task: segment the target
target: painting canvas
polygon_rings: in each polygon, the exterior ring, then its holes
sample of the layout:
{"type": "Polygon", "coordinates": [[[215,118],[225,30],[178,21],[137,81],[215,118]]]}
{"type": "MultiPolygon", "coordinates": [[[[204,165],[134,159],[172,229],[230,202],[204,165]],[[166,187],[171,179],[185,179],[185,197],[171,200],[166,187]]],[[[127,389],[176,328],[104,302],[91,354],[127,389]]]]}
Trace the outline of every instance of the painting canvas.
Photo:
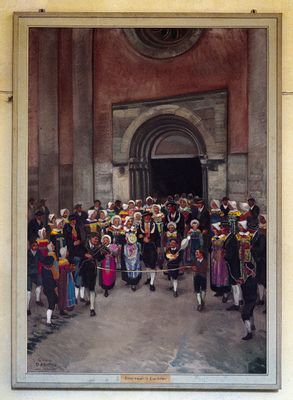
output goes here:
{"type": "MultiPolygon", "coordinates": [[[[280,381],[279,361],[278,306],[280,272],[277,268],[277,252],[280,245],[278,193],[279,187],[279,88],[280,15],[130,15],[20,13],[15,15],[15,31],[14,84],[17,95],[14,111],[14,195],[13,286],[15,293],[13,324],[13,386],[28,388],[117,388],[200,389],[204,388],[249,389],[278,389],[280,381]],[[77,219],[67,217],[83,208],[86,222],[96,210],[108,210],[103,216],[98,214],[75,240],[87,243],[86,232],[96,223],[98,230],[114,239],[109,229],[111,220],[119,211],[122,221],[131,214],[128,200],[133,200],[137,209],[147,219],[148,201],[159,204],[164,221],[168,221],[172,204],[186,216],[178,245],[188,246],[181,253],[180,270],[170,267],[164,233],[167,223],[156,224],[161,240],[154,269],[149,270],[142,249],[138,247],[139,278],[134,283],[125,277],[126,243],[133,249],[132,237],[122,226],[123,242],[111,259],[116,266],[116,276],[107,284],[102,275],[111,266],[104,254],[97,264],[97,285],[83,292],[76,260],[69,253],[58,256],[58,227],[77,219]],[[212,238],[218,237],[212,223],[221,223],[218,235],[226,224],[236,235],[239,229],[237,221],[246,220],[253,198],[260,210],[257,221],[266,237],[267,278],[257,276],[258,297],[254,302],[254,320],[244,314],[249,300],[239,280],[245,269],[236,277],[227,269],[227,282],[215,287],[215,250],[212,238]],[[37,232],[38,246],[44,257],[51,254],[50,241],[57,256],[50,269],[59,299],[54,302],[45,283],[46,277],[39,269],[37,277],[43,277],[43,282],[27,273],[30,231],[37,209],[45,212],[40,217],[47,233],[37,232]],[[200,216],[202,203],[210,210],[210,224],[207,229],[201,228],[203,253],[208,265],[207,286],[202,288],[202,298],[196,289],[191,220],[200,216]],[[220,206],[227,196],[230,215],[224,222],[220,206]],[[114,202],[119,199],[121,204],[118,212],[114,202]]],[[[246,231],[253,235],[254,221],[247,219],[246,231]]],[[[137,225],[142,237],[146,233],[137,225]]]]}

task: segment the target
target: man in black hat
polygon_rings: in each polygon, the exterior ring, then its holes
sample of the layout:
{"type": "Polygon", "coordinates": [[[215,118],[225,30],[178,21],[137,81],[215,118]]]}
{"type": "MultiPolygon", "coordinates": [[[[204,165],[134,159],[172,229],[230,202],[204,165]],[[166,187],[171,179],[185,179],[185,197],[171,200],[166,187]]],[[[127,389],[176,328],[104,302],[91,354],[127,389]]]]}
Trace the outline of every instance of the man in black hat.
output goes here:
{"type": "Polygon", "coordinates": [[[250,211],[251,216],[255,221],[255,223],[258,219],[260,213],[260,209],[256,204],[255,198],[251,197],[247,200],[250,208],[249,213],[250,211]]]}
{"type": "Polygon", "coordinates": [[[86,238],[86,236],[84,226],[88,217],[88,213],[83,210],[82,207],[82,205],[83,204],[79,203],[74,206],[74,211],[73,215],[75,215],[76,219],[76,226],[78,227],[82,241],[85,242],[86,238]]]}
{"type": "Polygon", "coordinates": [[[84,249],[84,253],[82,261],[80,265],[80,269],[79,274],[82,278],[83,285],[89,293],[90,311],[90,316],[96,316],[95,307],[95,290],[97,274],[97,262],[101,261],[105,258],[105,254],[110,252],[103,246],[101,246],[99,233],[95,232],[91,232],[88,238],[84,249]]]}
{"type": "Polygon", "coordinates": [[[39,210],[43,212],[44,217],[43,219],[44,225],[47,231],[48,226],[48,222],[50,211],[47,206],[46,203],[47,199],[43,198],[39,200],[38,210],[39,210]]]}
{"type": "Polygon", "coordinates": [[[222,211],[224,218],[224,220],[228,220],[228,215],[230,210],[229,203],[229,197],[225,196],[222,199],[222,204],[221,202],[220,210],[222,211]]]}
{"type": "MultiPolygon", "coordinates": [[[[229,273],[229,280],[232,287],[233,296],[234,300],[234,304],[226,309],[229,311],[237,311],[240,309],[241,289],[238,283],[240,276],[240,261],[239,256],[238,243],[236,237],[232,232],[228,222],[221,223],[222,232],[226,237],[223,246],[224,254],[224,258],[227,264],[229,273]]],[[[227,299],[227,294],[225,294],[223,299],[227,299]]]]}
{"type": "Polygon", "coordinates": [[[66,243],[69,254],[68,259],[70,263],[75,265],[74,279],[75,281],[75,291],[76,303],[80,292],[80,301],[85,303],[84,296],[84,288],[81,278],[79,274],[79,268],[80,262],[84,254],[84,250],[82,244],[81,236],[79,228],[77,225],[77,218],[75,214],[72,214],[68,216],[69,223],[65,224],[63,230],[66,243]]]}
{"type": "Polygon", "coordinates": [[[42,283],[41,274],[39,271],[38,266],[39,262],[42,262],[45,258],[39,250],[38,248],[38,244],[36,240],[32,240],[30,243],[30,247],[27,253],[27,315],[31,315],[30,306],[31,294],[32,292],[33,282],[36,286],[35,294],[36,296],[36,304],[43,307],[43,303],[41,301],[41,293],[42,283]]]}
{"type": "Polygon", "coordinates": [[[241,286],[243,297],[244,304],[243,308],[241,312],[241,317],[243,321],[246,331],[246,335],[241,340],[249,340],[253,338],[252,331],[256,330],[255,329],[253,312],[255,307],[257,296],[257,284],[255,270],[255,265],[250,262],[244,264],[244,276],[246,277],[241,277],[238,282],[241,286]]]}
{"type": "Polygon", "coordinates": [[[44,215],[43,211],[39,210],[35,212],[35,216],[28,224],[28,238],[29,242],[31,242],[37,238],[38,238],[38,231],[44,227],[43,219],[44,215]]]}
{"type": "Polygon", "coordinates": [[[179,212],[177,203],[175,201],[171,200],[166,203],[167,211],[165,222],[164,230],[166,231],[167,230],[167,226],[169,222],[174,222],[176,225],[177,232],[178,232],[181,239],[184,237],[185,226],[185,222],[183,214],[179,212]]]}
{"type": "Polygon", "coordinates": [[[57,290],[57,286],[56,282],[53,277],[52,271],[52,267],[54,262],[54,258],[52,256],[48,256],[43,260],[42,277],[43,287],[44,293],[47,298],[48,302],[47,317],[47,325],[50,326],[54,327],[54,326],[51,321],[53,312],[58,301],[57,290]]]}
{"type": "Polygon", "coordinates": [[[251,219],[248,218],[247,226],[248,230],[253,236],[251,242],[251,254],[256,264],[256,278],[259,296],[259,300],[257,304],[260,305],[264,305],[264,297],[266,286],[266,238],[265,234],[261,233],[258,225],[253,218],[251,219]]]}
{"type": "Polygon", "coordinates": [[[155,292],[155,284],[154,286],[156,272],[155,274],[157,259],[157,254],[159,250],[160,246],[160,235],[158,230],[157,225],[152,218],[152,213],[149,211],[145,211],[142,215],[142,221],[137,231],[137,236],[138,240],[141,244],[142,248],[142,259],[144,263],[146,268],[150,274],[145,283],[146,284],[150,284],[150,290],[155,292]]]}

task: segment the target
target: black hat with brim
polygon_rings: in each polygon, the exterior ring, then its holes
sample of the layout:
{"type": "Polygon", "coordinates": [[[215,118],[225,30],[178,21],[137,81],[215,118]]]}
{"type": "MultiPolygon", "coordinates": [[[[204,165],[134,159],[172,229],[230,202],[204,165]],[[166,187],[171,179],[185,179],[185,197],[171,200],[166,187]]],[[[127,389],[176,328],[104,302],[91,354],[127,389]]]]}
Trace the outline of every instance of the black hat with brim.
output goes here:
{"type": "Polygon", "coordinates": [[[173,200],[171,200],[167,202],[166,205],[166,206],[170,206],[171,205],[172,206],[176,206],[177,208],[178,204],[173,200]]]}
{"type": "Polygon", "coordinates": [[[35,212],[35,216],[43,216],[44,214],[44,212],[40,210],[39,210],[35,212]]]}
{"type": "Polygon", "coordinates": [[[149,211],[145,211],[142,213],[142,217],[151,216],[153,216],[153,213],[149,211]]]}
{"type": "Polygon", "coordinates": [[[70,215],[69,215],[68,219],[69,221],[76,220],[77,220],[77,219],[76,215],[72,214],[70,215]]]}

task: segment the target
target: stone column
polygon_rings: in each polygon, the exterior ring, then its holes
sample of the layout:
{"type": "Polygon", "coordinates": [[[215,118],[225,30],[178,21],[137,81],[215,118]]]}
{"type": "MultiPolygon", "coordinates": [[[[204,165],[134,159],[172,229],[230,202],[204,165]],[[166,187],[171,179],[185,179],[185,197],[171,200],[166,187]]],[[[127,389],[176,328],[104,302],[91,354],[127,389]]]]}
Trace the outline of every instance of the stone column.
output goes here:
{"type": "Polygon", "coordinates": [[[58,61],[58,33],[57,29],[47,28],[39,30],[39,161],[39,198],[47,198],[47,204],[50,210],[56,213],[59,209],[59,174],[58,137],[58,73],[57,69],[58,61]]]}
{"type": "Polygon", "coordinates": [[[73,104],[72,81],[72,29],[59,29],[59,45],[58,52],[59,56],[58,71],[59,93],[59,102],[58,106],[59,112],[59,180],[60,192],[59,194],[60,208],[67,208],[72,210],[73,204],[73,104]]]}
{"type": "Polygon", "coordinates": [[[93,33],[92,29],[73,29],[72,34],[72,59],[73,95],[73,203],[81,201],[86,210],[93,202],[93,147],[93,121],[92,80],[92,37],[93,33]]]}
{"type": "Polygon", "coordinates": [[[249,111],[248,115],[249,121],[248,164],[248,196],[252,195],[256,200],[262,211],[266,210],[266,196],[267,184],[266,180],[267,166],[267,158],[266,154],[267,150],[267,68],[267,34],[265,29],[249,29],[248,37],[249,59],[248,90],[249,98],[249,111]]]}
{"type": "Polygon", "coordinates": [[[31,28],[29,34],[29,89],[28,98],[29,102],[28,109],[28,124],[29,122],[28,132],[28,198],[32,197],[38,200],[39,194],[39,172],[38,168],[39,160],[39,147],[38,142],[39,126],[38,113],[39,107],[39,102],[38,98],[39,94],[39,36],[40,29],[31,28]]]}

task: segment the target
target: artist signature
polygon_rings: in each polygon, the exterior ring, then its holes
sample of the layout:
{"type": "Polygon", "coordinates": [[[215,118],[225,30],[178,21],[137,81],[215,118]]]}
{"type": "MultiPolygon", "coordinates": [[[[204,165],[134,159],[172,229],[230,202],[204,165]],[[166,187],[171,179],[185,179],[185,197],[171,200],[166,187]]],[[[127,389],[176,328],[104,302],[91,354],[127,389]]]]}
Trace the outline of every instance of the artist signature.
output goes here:
{"type": "Polygon", "coordinates": [[[47,370],[53,370],[57,368],[57,364],[49,360],[43,359],[39,359],[35,362],[35,366],[38,368],[44,369],[47,370]]]}

